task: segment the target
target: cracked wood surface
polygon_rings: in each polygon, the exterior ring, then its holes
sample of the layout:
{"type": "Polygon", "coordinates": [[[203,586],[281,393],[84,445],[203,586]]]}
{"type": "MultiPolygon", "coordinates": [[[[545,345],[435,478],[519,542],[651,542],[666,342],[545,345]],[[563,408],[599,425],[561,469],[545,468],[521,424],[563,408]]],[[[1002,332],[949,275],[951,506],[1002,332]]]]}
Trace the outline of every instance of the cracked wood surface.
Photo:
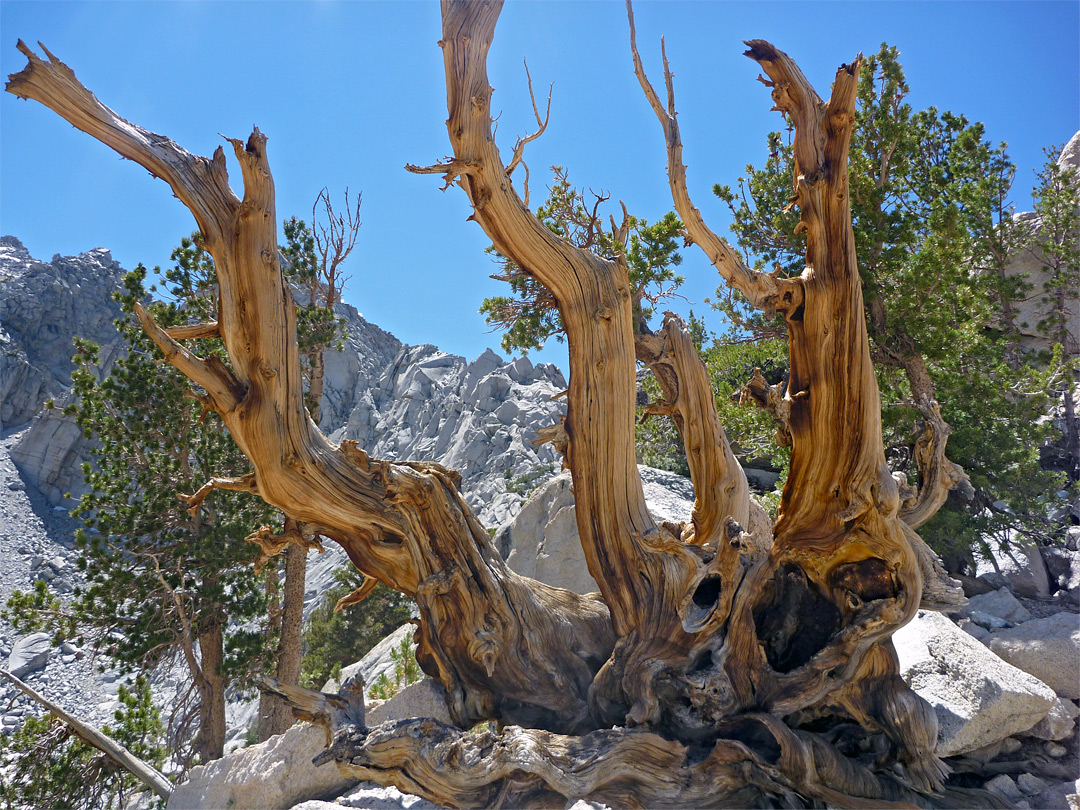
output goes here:
{"type": "Polygon", "coordinates": [[[507,568],[459,491],[461,477],[437,464],[373,460],[352,441],[332,446],[304,410],[293,301],[278,266],[273,183],[262,132],[231,143],[243,177],[242,201],[229,188],[223,149],[204,159],[125,121],[95,99],[53,55],[44,61],[20,43],[30,65],[12,78],[7,90],[34,99],[167,181],[194,214],[217,270],[221,294],[217,324],[165,332],[140,311],[141,324],[169,360],[201,388],[255,468],[252,475],[215,484],[252,491],[287,513],[289,531],[255,538],[271,544],[315,530],[341,544],[360,571],[415,598],[419,607],[418,656],[424,671],[444,684],[452,720],[464,729],[483,719],[498,719],[502,732],[471,734],[430,721],[404,721],[367,731],[361,718],[336,715],[325,698],[293,694],[336,732],[327,755],[363,775],[451,806],[562,806],[567,799],[588,798],[621,806],[708,806],[754,802],[762,796],[843,806],[909,806],[940,790],[945,771],[932,751],[937,732],[933,711],[900,680],[890,637],[918,608],[933,557],[900,515],[900,489],[885,465],[876,383],[870,358],[847,199],[847,157],[859,61],[839,68],[829,102],[822,101],[790,58],[762,40],[748,43],[777,107],[795,123],[796,200],[808,238],[806,271],[798,279],[782,280],[747,269],[690,204],[674,107],[673,84],[665,53],[666,108],[648,83],[630,29],[636,74],[664,131],[673,196],[691,240],[703,247],[726,279],[757,306],[783,314],[789,331],[792,369],[782,411],[792,443],[792,467],[773,532],[759,519],[715,413],[707,376],[682,325],[672,318],[657,335],[636,335],[625,259],[608,261],[561,240],[539,222],[515,192],[492,135],[487,57],[502,3],[444,0],[442,39],[452,160],[412,171],[437,173],[466,190],[476,220],[501,253],[542,283],[557,300],[570,347],[567,419],[553,431],[573,476],[579,537],[601,595],[580,596],[521,577],[507,568]],[[635,358],[653,366],[687,447],[696,493],[692,527],[656,525],[645,504],[634,448],[635,358]],[[849,733],[888,750],[871,767],[796,723],[835,715],[850,719],[849,733]],[[214,330],[223,338],[232,365],[196,356],[179,341],[214,330]]]}

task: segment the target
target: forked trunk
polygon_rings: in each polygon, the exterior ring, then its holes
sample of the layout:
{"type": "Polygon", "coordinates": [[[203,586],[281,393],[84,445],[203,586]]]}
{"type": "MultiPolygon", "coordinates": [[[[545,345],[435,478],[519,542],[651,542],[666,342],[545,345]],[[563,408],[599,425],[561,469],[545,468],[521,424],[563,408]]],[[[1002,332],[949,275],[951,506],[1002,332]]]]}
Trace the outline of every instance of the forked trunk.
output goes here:
{"type": "MultiPolygon", "coordinates": [[[[822,102],[790,58],[763,41],[748,42],[780,109],[795,124],[796,200],[808,238],[806,272],[784,281],[750,269],[705,225],[687,194],[670,72],[666,107],[653,90],[632,44],[638,78],[664,130],[673,198],[689,235],[753,305],[783,314],[790,334],[791,378],[786,401],[772,403],[792,443],[792,465],[775,528],[754,505],[712,405],[708,377],[680,320],[669,316],[659,334],[636,335],[625,260],[605,260],[555,237],[521,202],[494,142],[486,61],[501,3],[443,2],[443,37],[451,160],[412,171],[442,174],[467,192],[475,219],[501,253],[544,285],[558,303],[569,344],[570,380],[566,421],[547,430],[571,468],[583,553],[602,595],[580,596],[520,577],[505,565],[459,491],[460,476],[435,464],[373,460],[352,442],[332,446],[305,412],[294,308],[278,266],[273,188],[262,133],[231,143],[245,180],[242,202],[228,188],[223,151],[207,161],[122,120],[96,100],[55,57],[45,63],[20,43],[31,64],[9,83],[9,91],[35,99],[165,180],[193,213],[217,268],[221,296],[217,326],[233,366],[196,356],[139,310],[143,326],[168,359],[200,386],[255,469],[247,477],[209,481],[208,486],[255,492],[290,516],[284,533],[254,536],[267,549],[310,546],[316,533],[341,543],[358,569],[417,600],[420,665],[443,684],[456,729],[431,721],[403,721],[365,730],[345,699],[282,686],[305,716],[325,723],[336,736],[327,754],[358,774],[453,807],[558,806],[579,797],[622,807],[694,807],[813,802],[845,807],[930,805],[945,773],[934,752],[936,716],[901,680],[890,637],[921,605],[955,600],[956,590],[902,515],[901,491],[884,462],[876,381],[870,359],[848,202],[847,160],[859,61],[839,68],[829,102],[822,102]],[[634,459],[635,360],[653,368],[686,446],[697,499],[690,524],[657,523],[648,512],[634,459]],[[462,732],[484,718],[499,720],[500,734],[462,732]],[[848,754],[881,751],[872,763],[848,754]]],[[[944,456],[931,435],[926,444],[929,463],[944,456]]],[[[905,492],[904,507],[934,508],[905,492]]]]}

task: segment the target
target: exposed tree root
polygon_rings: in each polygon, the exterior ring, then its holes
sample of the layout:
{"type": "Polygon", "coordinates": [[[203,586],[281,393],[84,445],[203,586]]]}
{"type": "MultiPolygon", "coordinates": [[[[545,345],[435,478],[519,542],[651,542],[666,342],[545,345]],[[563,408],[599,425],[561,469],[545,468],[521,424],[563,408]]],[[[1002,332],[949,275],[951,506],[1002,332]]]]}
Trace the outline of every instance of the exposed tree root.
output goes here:
{"type": "Polygon", "coordinates": [[[878,390],[869,351],[848,201],[847,161],[860,59],[839,67],[829,101],[822,101],[790,57],[762,40],[747,43],[777,106],[795,126],[794,198],[808,242],[806,271],[784,280],[751,269],[706,225],[690,201],[675,110],[673,78],[664,54],[666,105],[648,82],[630,27],[635,71],[664,132],[672,196],[689,235],[751,304],[784,317],[790,337],[791,375],[785,392],[756,387],[747,393],[777,413],[792,448],[791,469],[774,528],[756,510],[714,410],[708,377],[681,322],[669,317],[658,335],[637,332],[625,257],[607,260],[557,237],[530,212],[513,188],[493,137],[486,59],[502,3],[444,0],[442,37],[452,160],[414,171],[440,174],[466,191],[477,221],[502,255],[543,284],[557,303],[568,338],[570,365],[567,416],[544,436],[556,442],[571,472],[584,557],[602,595],[581,596],[521,577],[507,567],[460,492],[461,477],[438,464],[372,459],[353,442],[332,445],[305,412],[293,300],[278,266],[274,188],[263,133],[230,142],[244,180],[243,200],[229,188],[223,149],[207,160],[126,121],[103,106],[55,56],[43,61],[21,42],[30,65],[12,78],[7,90],[39,102],[164,180],[192,212],[215,264],[221,295],[216,327],[232,362],[200,357],[179,341],[210,332],[209,324],[166,332],[138,308],[140,322],[167,359],[201,388],[198,398],[220,415],[255,471],[240,479],[215,479],[192,498],[195,503],[215,486],[252,492],[286,512],[287,532],[256,536],[268,552],[317,534],[341,543],[358,570],[416,599],[419,613],[418,660],[445,688],[454,728],[427,719],[365,729],[349,698],[292,693],[307,714],[335,731],[330,756],[362,775],[454,807],[560,807],[580,797],[622,807],[804,806],[807,802],[842,807],[950,806],[943,763],[935,756],[936,715],[901,681],[890,637],[923,604],[956,604],[958,590],[911,527],[936,506],[951,469],[942,462],[945,431],[930,417],[921,457],[925,495],[904,499],[884,460],[878,390]],[[697,496],[691,526],[655,523],[645,502],[634,446],[635,359],[653,368],[685,443],[697,496]],[[501,734],[462,732],[486,718],[505,726],[501,734]]]}

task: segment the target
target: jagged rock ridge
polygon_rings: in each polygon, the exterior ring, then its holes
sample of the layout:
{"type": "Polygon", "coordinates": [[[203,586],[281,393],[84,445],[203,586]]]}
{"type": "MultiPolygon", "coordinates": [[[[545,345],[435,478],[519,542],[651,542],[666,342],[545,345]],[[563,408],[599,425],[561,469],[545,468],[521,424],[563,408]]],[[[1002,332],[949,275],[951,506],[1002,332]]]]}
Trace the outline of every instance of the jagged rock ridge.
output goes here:
{"type": "Polygon", "coordinates": [[[45,400],[63,394],[70,385],[74,336],[84,337],[103,345],[118,343],[113,321],[122,313],[111,296],[120,286],[124,271],[105,248],[97,248],[73,257],[54,256],[48,264],[34,259],[20,241],[11,235],[0,238],[0,364],[0,429],[27,422],[40,410],[45,400]]]}

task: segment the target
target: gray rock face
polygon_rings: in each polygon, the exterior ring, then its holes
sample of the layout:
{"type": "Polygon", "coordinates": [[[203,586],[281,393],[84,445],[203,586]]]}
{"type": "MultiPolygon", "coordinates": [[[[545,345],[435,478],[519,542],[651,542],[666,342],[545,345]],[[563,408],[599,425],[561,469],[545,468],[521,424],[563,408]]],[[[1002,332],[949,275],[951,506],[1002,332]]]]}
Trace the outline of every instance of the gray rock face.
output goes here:
{"type": "MultiPolygon", "coordinates": [[[[496,545],[511,567],[518,573],[551,585],[583,593],[597,591],[598,587],[588,572],[577,529],[576,514],[569,472],[563,472],[550,480],[531,497],[512,522],[505,524],[495,537],[496,545]]],[[[693,502],[693,490],[689,479],[661,470],[640,466],[644,491],[651,512],[658,520],[679,521],[689,520],[693,502]]]]}
{"type": "Polygon", "coordinates": [[[342,303],[335,306],[335,315],[344,322],[346,335],[341,350],[329,350],[324,353],[324,390],[320,408],[320,419],[323,430],[329,432],[345,424],[359,397],[393,360],[402,349],[402,344],[396,337],[364,319],[352,305],[342,303]]]}
{"type": "Polygon", "coordinates": [[[85,337],[102,345],[116,342],[117,337],[113,322],[120,314],[120,309],[110,296],[120,286],[124,271],[107,250],[98,248],[73,257],[56,256],[48,263],[35,260],[17,238],[0,236],[0,411],[0,427],[21,424],[30,420],[39,410],[46,399],[63,394],[70,384],[74,336],[85,337]]]}
{"type": "Polygon", "coordinates": [[[984,624],[976,617],[976,613],[983,613],[1000,619],[1004,622],[1018,623],[1029,620],[1031,616],[1029,612],[1012,594],[1006,587],[995,591],[977,595],[969,599],[963,613],[971,617],[977,624],[984,624]]]}
{"type": "MultiPolygon", "coordinates": [[[[392,674],[394,663],[391,657],[391,652],[399,647],[405,638],[411,638],[416,629],[412,624],[405,624],[376,644],[361,660],[341,669],[341,684],[359,676],[369,689],[382,673],[392,674]]],[[[340,685],[331,680],[323,687],[323,691],[332,692],[338,691],[340,685]]],[[[411,646],[415,652],[415,643],[411,646]]]]}
{"type": "Polygon", "coordinates": [[[1038,548],[1015,537],[1006,548],[994,549],[991,558],[977,556],[977,575],[981,577],[996,574],[1004,576],[1012,590],[1019,595],[1037,598],[1043,598],[1051,595],[1050,582],[1045,564],[1038,548]]]}
{"type": "Polygon", "coordinates": [[[316,767],[311,760],[325,749],[326,733],[321,727],[307,723],[298,723],[285,732],[262,743],[245,748],[192,770],[187,781],[176,787],[167,804],[168,810],[200,810],[204,808],[231,808],[235,810],[283,810],[308,799],[334,798],[360,781],[341,772],[333,761],[316,767]]]}
{"type": "MultiPolygon", "coordinates": [[[[1007,264],[1005,272],[1010,275],[1022,276],[1032,288],[1025,298],[1019,302],[1016,308],[1016,324],[1020,329],[1022,340],[1030,349],[1045,350],[1050,349],[1051,341],[1037,329],[1037,324],[1046,319],[1052,305],[1044,294],[1044,286],[1050,277],[1043,265],[1043,259],[1039,243],[1033,243],[1024,248],[1007,264]]],[[[1067,334],[1065,350],[1074,354],[1080,350],[1080,301],[1074,298],[1066,303],[1066,330],[1067,334]]],[[[1058,160],[1059,166],[1076,168],[1080,163],[1080,132],[1077,132],[1064,148],[1058,160]]],[[[1040,223],[1035,213],[1021,213],[1015,218],[1035,231],[1040,223]]]]}
{"type": "Polygon", "coordinates": [[[43,668],[48,662],[52,649],[52,639],[49,633],[41,632],[36,632],[19,639],[14,645],[8,659],[6,668],[15,676],[21,678],[27,674],[43,668]]]}
{"type": "Polygon", "coordinates": [[[443,810],[439,806],[413,795],[405,794],[393,787],[382,787],[370,782],[363,782],[336,799],[332,803],[314,800],[295,805],[291,810],[341,810],[342,807],[363,810],[443,810]]]}
{"type": "Polygon", "coordinates": [[[533,365],[526,357],[507,363],[489,349],[472,363],[428,345],[405,347],[371,384],[361,391],[345,425],[332,433],[332,440],[353,439],[372,456],[395,460],[435,460],[460,472],[467,499],[486,525],[496,527],[517,513],[530,488],[540,482],[557,465],[557,455],[550,445],[532,446],[538,429],[555,423],[563,411],[563,403],[551,400],[567,386],[560,370],[551,364],[533,365]]]}
{"type": "Polygon", "coordinates": [[[905,681],[934,708],[939,724],[937,753],[941,756],[951,756],[994,744],[1013,734],[1025,732],[1048,714],[1057,699],[1051,689],[1034,677],[1003,661],[941,614],[921,610],[912,621],[894,634],[893,639],[900,662],[900,672],[905,681]]]}
{"type": "Polygon", "coordinates": [[[366,714],[366,722],[369,727],[385,722],[410,718],[434,718],[446,724],[453,724],[445,702],[445,689],[441,684],[431,678],[425,678],[404,688],[391,698],[369,708],[366,714]]]}
{"type": "Polygon", "coordinates": [[[1062,612],[1040,619],[1035,619],[1013,627],[992,633],[985,643],[999,657],[1042,681],[1062,697],[1080,700],[1080,614],[1062,612]]]}
{"type": "Polygon", "coordinates": [[[1074,702],[1059,697],[1046,717],[1028,731],[1027,735],[1040,739],[1056,741],[1069,739],[1074,736],[1076,728],[1076,719],[1080,714],[1080,710],[1074,702]]]}

